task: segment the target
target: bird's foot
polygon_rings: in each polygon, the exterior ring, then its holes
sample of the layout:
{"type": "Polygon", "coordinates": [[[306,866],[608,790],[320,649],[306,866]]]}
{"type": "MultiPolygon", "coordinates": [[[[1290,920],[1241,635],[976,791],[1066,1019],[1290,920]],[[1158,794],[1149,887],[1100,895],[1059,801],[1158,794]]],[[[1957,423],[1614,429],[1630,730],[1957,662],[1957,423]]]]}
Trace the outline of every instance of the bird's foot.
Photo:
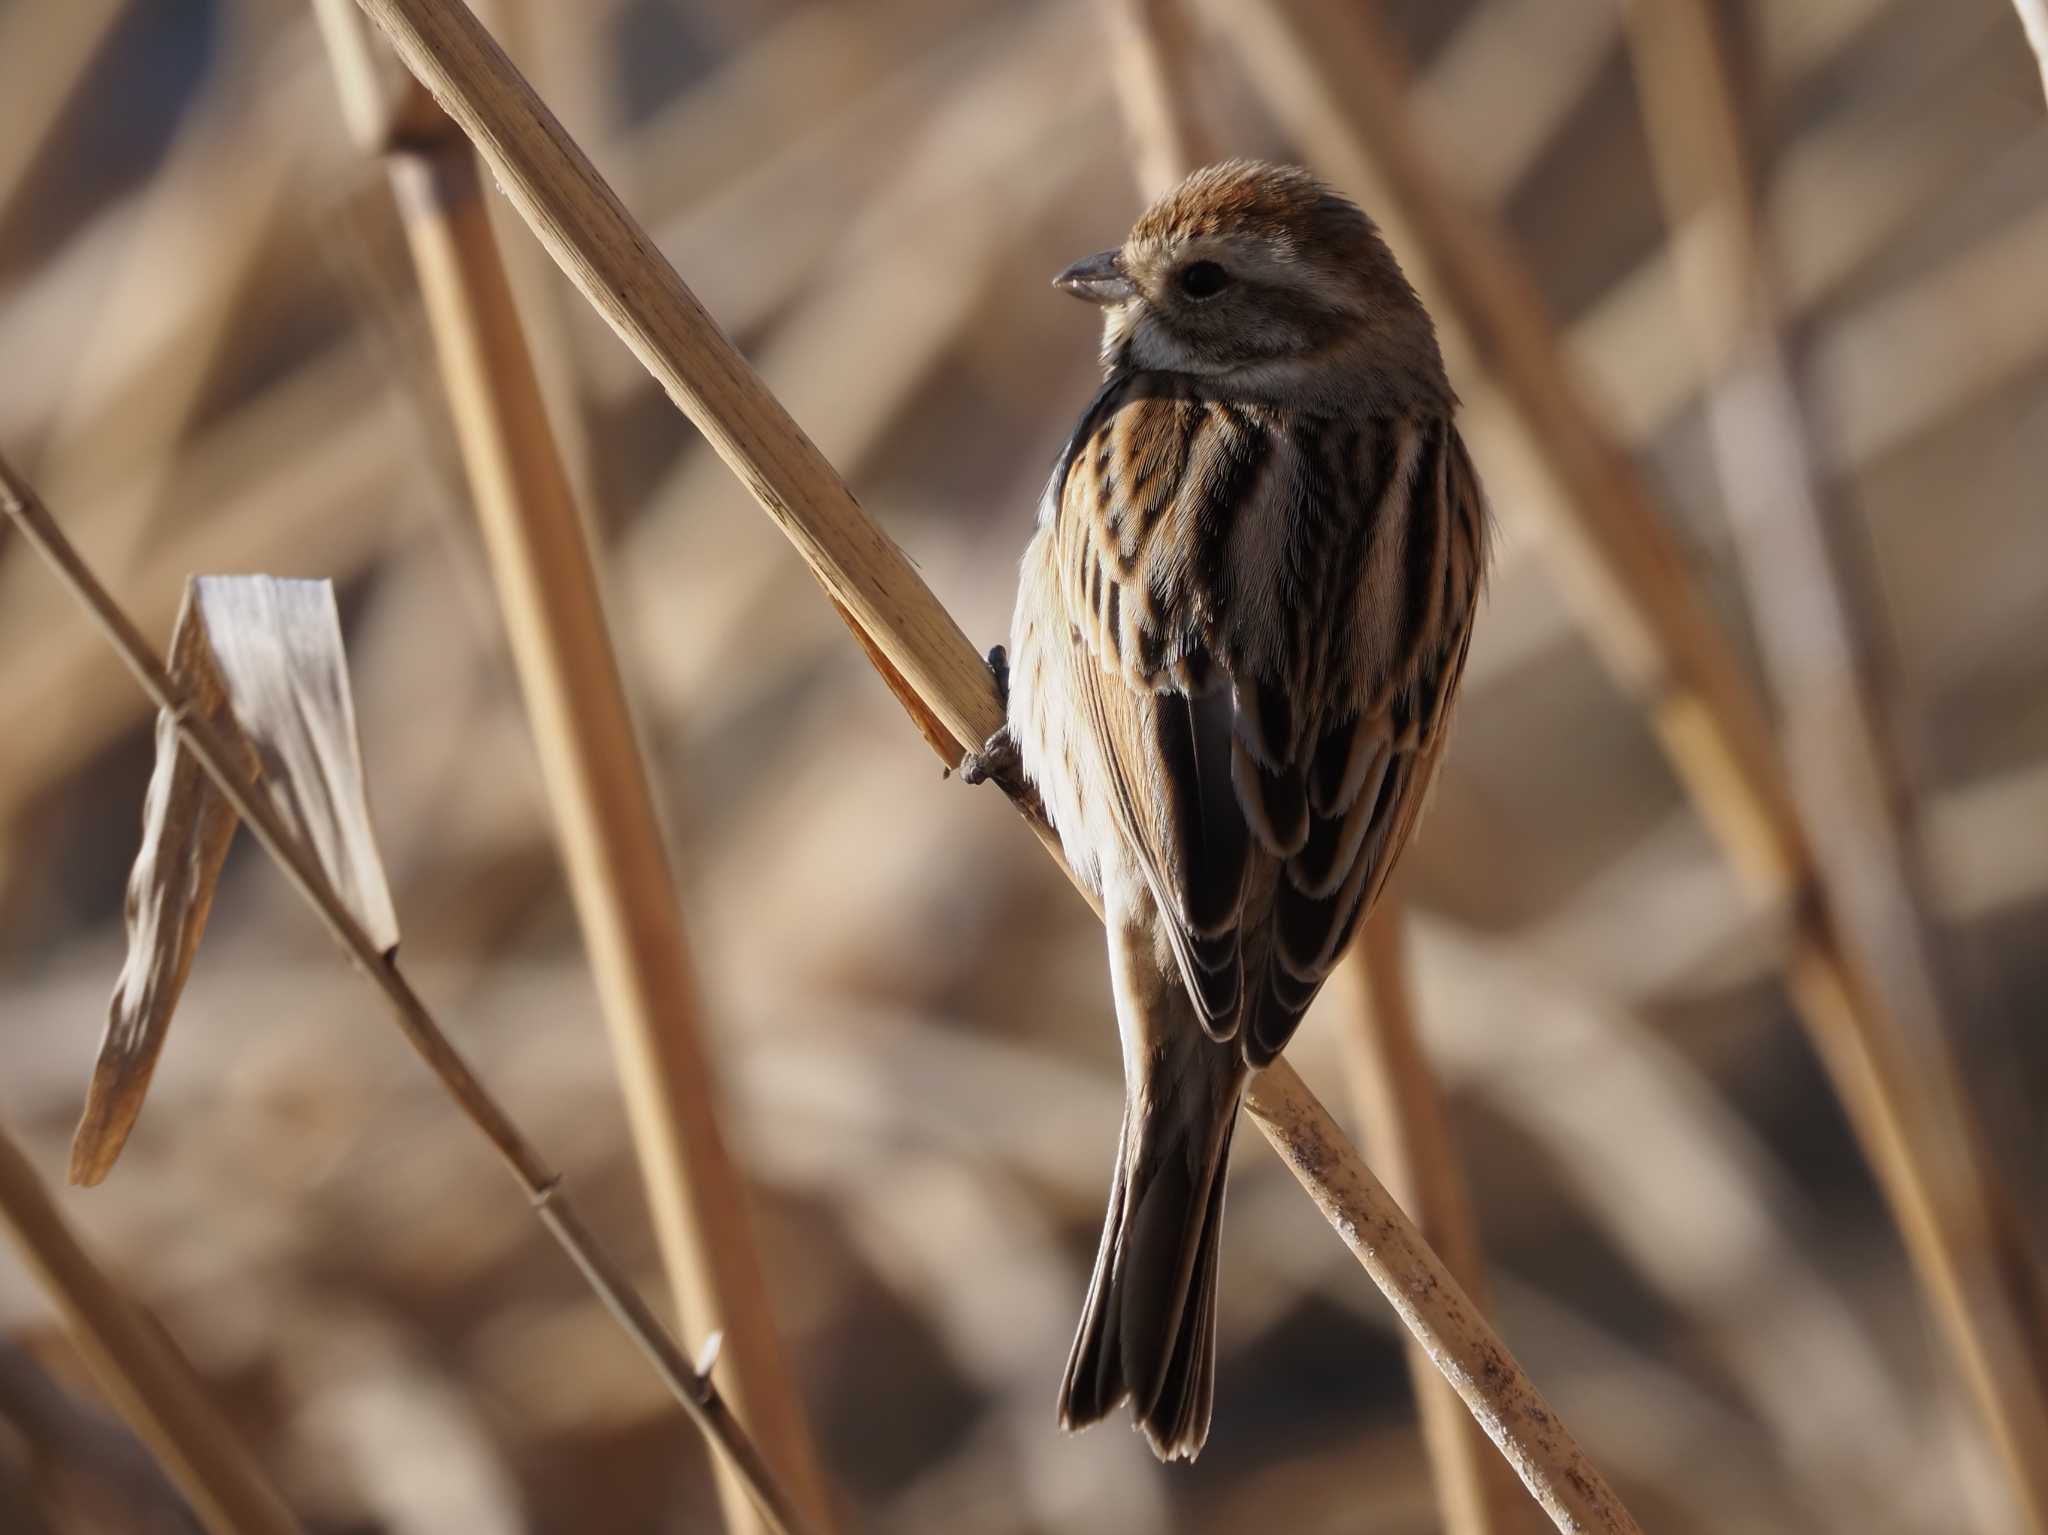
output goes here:
{"type": "Polygon", "coordinates": [[[962,759],[958,771],[962,782],[973,786],[992,781],[1013,795],[1022,791],[1023,785],[1020,749],[1009,728],[1006,724],[989,737],[980,750],[967,752],[962,759]]]}
{"type": "MultiPolygon", "coordinates": [[[[980,749],[966,752],[957,768],[961,780],[969,786],[993,781],[1014,799],[1036,801],[1024,779],[1019,746],[1007,722],[990,736],[980,749]]],[[[1006,647],[999,644],[989,650],[986,657],[999,701],[1006,712],[1009,704],[1010,670],[1006,647]]]]}

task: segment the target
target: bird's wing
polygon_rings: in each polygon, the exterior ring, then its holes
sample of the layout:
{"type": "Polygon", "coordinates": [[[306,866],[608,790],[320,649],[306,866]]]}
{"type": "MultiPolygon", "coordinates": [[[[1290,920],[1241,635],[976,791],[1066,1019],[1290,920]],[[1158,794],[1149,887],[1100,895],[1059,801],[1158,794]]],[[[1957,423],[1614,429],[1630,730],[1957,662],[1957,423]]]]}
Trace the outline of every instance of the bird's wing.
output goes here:
{"type": "Polygon", "coordinates": [[[1106,388],[1081,424],[1053,484],[1054,556],[1073,635],[1098,664],[1082,668],[1081,704],[1107,773],[1113,818],[1149,883],[1189,993],[1214,1037],[1233,1038],[1247,1014],[1246,1057],[1261,1065],[1281,1049],[1373,898],[1412,827],[1442,736],[1441,723],[1464,656],[1484,519],[1476,479],[1448,420],[1423,418],[1311,428],[1269,411],[1206,400],[1139,378],[1106,388]],[[1272,897],[1246,909],[1256,860],[1281,866],[1272,897]]]}
{"type": "Polygon", "coordinates": [[[1226,506],[1243,493],[1259,444],[1216,406],[1126,379],[1105,389],[1078,429],[1052,487],[1053,559],[1074,638],[1098,664],[1080,666],[1079,696],[1086,732],[1099,747],[1114,822],[1147,879],[1202,1025],[1219,1040],[1236,1034],[1244,995],[1240,935],[1252,835],[1232,784],[1234,703],[1228,677],[1216,664],[1200,622],[1182,526],[1197,503],[1226,506]]]}
{"type": "MultiPolygon", "coordinates": [[[[1390,544],[1358,600],[1390,605],[1397,644],[1382,663],[1356,652],[1326,676],[1323,710],[1289,769],[1304,773],[1308,833],[1300,849],[1288,858],[1273,901],[1263,989],[1251,1002],[1244,1052],[1253,1065],[1263,1065],[1284,1049],[1302,1016],[1374,904],[1420,817],[1448,735],[1449,715],[1465,663],[1483,567],[1487,512],[1479,481],[1456,429],[1447,418],[1398,423],[1405,474],[1356,489],[1360,499],[1377,491],[1381,509],[1374,521],[1390,544]]],[[[1359,621],[1332,613],[1332,625],[1359,621]]]]}

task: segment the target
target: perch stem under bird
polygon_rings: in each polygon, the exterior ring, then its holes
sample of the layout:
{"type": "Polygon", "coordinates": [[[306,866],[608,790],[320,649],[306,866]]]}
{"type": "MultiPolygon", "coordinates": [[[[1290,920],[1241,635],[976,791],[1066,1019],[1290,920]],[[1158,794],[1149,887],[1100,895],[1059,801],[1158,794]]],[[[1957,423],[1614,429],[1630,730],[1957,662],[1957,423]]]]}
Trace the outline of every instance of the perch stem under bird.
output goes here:
{"type": "Polygon", "coordinates": [[[399,969],[393,956],[378,947],[309,849],[245,772],[222,732],[193,708],[190,700],[24,479],[0,456],[0,507],[90,615],[154,704],[174,723],[181,740],[309,904],[350,959],[386,997],[399,1028],[473,1124],[485,1135],[532,1202],[537,1217],[562,1247],[609,1312],[647,1356],[675,1399],[747,1485],[771,1530],[787,1535],[809,1530],[710,1377],[694,1367],[571,1206],[560,1177],[476,1075],[399,969]]]}
{"type": "MultiPolygon", "coordinates": [[[[738,353],[582,152],[468,9],[449,0],[360,0],[408,65],[484,153],[501,187],[566,273],[797,546],[900,700],[914,696],[929,715],[920,724],[949,767],[996,732],[1004,717],[989,670],[895,544],[862,512],[838,475],[738,353]]],[[[1274,1143],[1560,1530],[1620,1532],[1639,1529],[1518,1365],[1290,1068],[1277,1061],[1254,1079],[1246,1097],[1256,1123],[1274,1143]]],[[[1058,842],[1042,819],[1031,818],[1035,833],[1064,867],[1058,842]]]]}

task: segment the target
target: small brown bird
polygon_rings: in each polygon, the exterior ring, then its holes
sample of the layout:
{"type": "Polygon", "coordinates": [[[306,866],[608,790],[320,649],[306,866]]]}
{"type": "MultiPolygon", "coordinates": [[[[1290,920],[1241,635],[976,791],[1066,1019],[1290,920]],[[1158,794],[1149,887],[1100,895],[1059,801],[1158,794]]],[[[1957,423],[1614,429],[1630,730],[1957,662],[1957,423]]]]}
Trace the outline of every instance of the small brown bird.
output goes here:
{"type": "Polygon", "coordinates": [[[971,779],[1020,771],[1037,790],[1075,871],[1102,899],[1126,1078],[1126,1109],[1104,1233],[1061,1392],[1061,1424],[1079,1429],[1128,1400],[1160,1459],[1193,1458],[1206,1440],[1213,1401],[1218,1253],[1227,1153],[1248,1074],[1275,1059],[1373,903],[1415,824],[1441,750],[1471,631],[1489,521],[1429,317],[1372,223],[1357,207],[1300,169],[1234,161],[1199,171],[1142,215],[1122,247],[1071,266],[1056,285],[1103,307],[1106,380],[1058,463],[1026,554],[1011,638],[1006,728],[967,767],[971,779]]]}

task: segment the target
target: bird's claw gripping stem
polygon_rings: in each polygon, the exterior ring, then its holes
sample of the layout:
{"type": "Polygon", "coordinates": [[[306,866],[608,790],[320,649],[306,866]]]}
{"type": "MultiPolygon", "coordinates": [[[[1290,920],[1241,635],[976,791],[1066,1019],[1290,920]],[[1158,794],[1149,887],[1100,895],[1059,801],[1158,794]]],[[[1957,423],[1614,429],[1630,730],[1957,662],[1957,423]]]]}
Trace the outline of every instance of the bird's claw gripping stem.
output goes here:
{"type": "Polygon", "coordinates": [[[1013,794],[1022,788],[1021,757],[1016,741],[1006,725],[991,735],[980,751],[968,751],[963,757],[959,769],[961,780],[971,786],[992,780],[1013,794]]]}
{"type": "MultiPolygon", "coordinates": [[[[960,761],[959,774],[963,782],[974,786],[991,780],[1014,796],[1023,790],[1020,751],[1009,727],[1007,723],[991,735],[980,750],[967,752],[960,761]]],[[[1000,703],[1007,709],[1009,700],[1009,668],[1006,647],[997,644],[986,654],[1000,703]]]]}

